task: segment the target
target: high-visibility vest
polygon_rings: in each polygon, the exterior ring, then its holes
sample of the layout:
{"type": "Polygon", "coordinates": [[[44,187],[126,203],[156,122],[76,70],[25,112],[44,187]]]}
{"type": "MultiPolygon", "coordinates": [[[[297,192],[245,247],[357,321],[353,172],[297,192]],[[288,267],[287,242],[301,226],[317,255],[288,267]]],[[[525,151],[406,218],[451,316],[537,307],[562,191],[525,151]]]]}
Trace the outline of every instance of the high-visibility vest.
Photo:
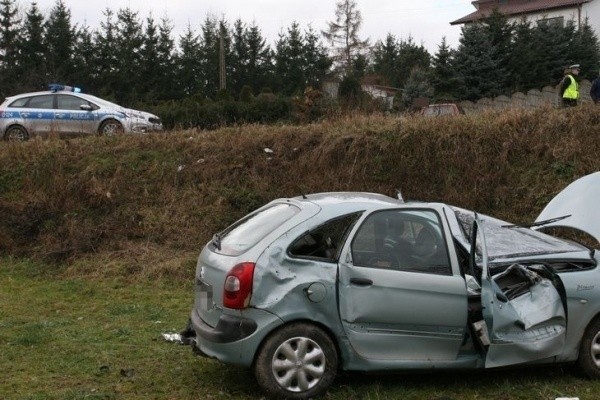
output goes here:
{"type": "Polygon", "coordinates": [[[578,84],[574,77],[570,74],[566,76],[570,79],[571,82],[563,94],[562,98],[576,100],[579,98],[579,89],[578,84]]]}

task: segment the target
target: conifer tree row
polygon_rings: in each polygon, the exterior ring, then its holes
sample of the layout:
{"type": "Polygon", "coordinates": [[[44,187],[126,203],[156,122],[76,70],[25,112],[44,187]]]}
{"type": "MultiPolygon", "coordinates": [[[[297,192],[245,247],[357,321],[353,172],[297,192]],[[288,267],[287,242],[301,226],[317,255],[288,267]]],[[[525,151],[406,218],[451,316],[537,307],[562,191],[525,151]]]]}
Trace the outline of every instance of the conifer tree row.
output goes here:
{"type": "Polygon", "coordinates": [[[495,13],[485,20],[463,26],[458,46],[453,50],[443,37],[436,53],[432,55],[413,38],[397,38],[390,34],[367,49],[368,41],[361,39],[359,30],[362,17],[353,0],[340,0],[335,20],[324,33],[294,22],[283,28],[273,44],[268,44],[258,25],[240,20],[232,22],[207,15],[175,37],[172,22],[167,18],[156,19],[151,13],[143,15],[129,8],[114,10],[106,8],[98,28],[72,21],[71,12],[62,0],[57,0],[47,15],[43,15],[34,1],[21,11],[16,0],[0,0],[0,97],[43,89],[51,82],[80,86],[86,91],[128,106],[149,105],[188,99],[198,102],[223,99],[248,101],[264,91],[287,97],[301,95],[307,87],[320,88],[324,80],[339,80],[353,96],[363,82],[402,89],[401,107],[408,107],[415,97],[424,96],[434,101],[472,100],[557,84],[566,65],[577,63],[582,64],[582,78],[593,79],[600,69],[600,45],[596,34],[587,23],[578,28],[575,24],[536,23],[526,20],[509,23],[505,16],[495,13]],[[227,92],[219,93],[219,43],[222,34],[226,62],[227,92]],[[351,33],[352,48],[340,48],[340,32],[345,25],[351,33]],[[323,43],[324,39],[333,46],[328,49],[323,43]]]}

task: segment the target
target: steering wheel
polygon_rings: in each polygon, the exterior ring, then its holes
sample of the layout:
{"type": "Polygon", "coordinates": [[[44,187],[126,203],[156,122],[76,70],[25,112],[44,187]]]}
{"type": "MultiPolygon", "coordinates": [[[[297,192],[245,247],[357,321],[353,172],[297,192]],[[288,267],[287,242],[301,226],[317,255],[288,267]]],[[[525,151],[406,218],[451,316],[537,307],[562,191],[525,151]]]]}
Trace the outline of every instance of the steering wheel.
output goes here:
{"type": "Polygon", "coordinates": [[[432,257],[436,254],[438,250],[441,246],[441,238],[437,232],[430,226],[425,223],[422,228],[417,235],[415,242],[413,246],[413,253],[415,257],[422,259],[428,259],[432,257]]]}

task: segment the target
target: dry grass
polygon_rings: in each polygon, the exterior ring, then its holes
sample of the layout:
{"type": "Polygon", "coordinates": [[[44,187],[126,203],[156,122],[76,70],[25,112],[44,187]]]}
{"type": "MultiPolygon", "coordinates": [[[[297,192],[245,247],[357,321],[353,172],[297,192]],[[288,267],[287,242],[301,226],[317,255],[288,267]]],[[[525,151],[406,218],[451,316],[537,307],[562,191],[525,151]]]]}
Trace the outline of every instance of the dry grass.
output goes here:
{"type": "Polygon", "coordinates": [[[356,190],[394,194],[399,187],[406,198],[446,202],[496,215],[518,223],[530,222],[553,195],[576,178],[600,169],[600,108],[583,106],[576,109],[491,112],[479,115],[442,118],[359,116],[301,126],[280,125],[268,126],[251,125],[208,132],[191,130],[148,135],[113,138],[93,137],[74,140],[34,140],[22,144],[0,143],[0,253],[68,263],[68,274],[139,274],[146,277],[180,277],[212,233],[273,198],[320,191],[356,190]],[[106,267],[98,271],[99,259],[106,267]]]}

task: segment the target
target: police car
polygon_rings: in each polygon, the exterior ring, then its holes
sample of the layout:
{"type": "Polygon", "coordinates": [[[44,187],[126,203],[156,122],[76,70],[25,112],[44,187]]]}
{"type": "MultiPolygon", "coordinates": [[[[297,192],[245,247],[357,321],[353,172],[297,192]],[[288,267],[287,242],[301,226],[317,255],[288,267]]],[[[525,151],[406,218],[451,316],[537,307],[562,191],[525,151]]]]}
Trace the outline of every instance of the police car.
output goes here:
{"type": "Polygon", "coordinates": [[[96,134],[109,136],[125,133],[145,133],[153,131],[161,131],[163,127],[160,118],[147,112],[129,109],[91,95],[82,93],[79,88],[57,84],[51,84],[48,91],[27,93],[9,97],[0,105],[0,138],[10,141],[23,141],[36,136],[46,137],[50,134],[57,134],[62,137],[66,137],[96,134]]]}

